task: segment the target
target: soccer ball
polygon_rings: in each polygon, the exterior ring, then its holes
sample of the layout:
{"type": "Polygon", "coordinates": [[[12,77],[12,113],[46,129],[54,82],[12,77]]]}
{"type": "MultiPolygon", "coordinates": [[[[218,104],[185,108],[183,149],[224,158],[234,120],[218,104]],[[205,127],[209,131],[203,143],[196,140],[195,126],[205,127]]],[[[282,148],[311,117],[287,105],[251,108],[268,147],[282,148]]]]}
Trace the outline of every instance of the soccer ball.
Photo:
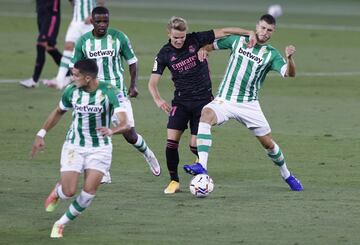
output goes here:
{"type": "Polygon", "coordinates": [[[190,191],[194,196],[199,197],[205,197],[209,195],[213,190],[214,188],[214,184],[212,179],[209,175],[205,174],[199,174],[195,176],[194,176],[190,182],[190,191]]]}
{"type": "Polygon", "coordinates": [[[282,9],[281,5],[277,4],[269,6],[268,10],[268,14],[272,15],[275,18],[277,18],[281,16],[282,14],[282,9]]]}

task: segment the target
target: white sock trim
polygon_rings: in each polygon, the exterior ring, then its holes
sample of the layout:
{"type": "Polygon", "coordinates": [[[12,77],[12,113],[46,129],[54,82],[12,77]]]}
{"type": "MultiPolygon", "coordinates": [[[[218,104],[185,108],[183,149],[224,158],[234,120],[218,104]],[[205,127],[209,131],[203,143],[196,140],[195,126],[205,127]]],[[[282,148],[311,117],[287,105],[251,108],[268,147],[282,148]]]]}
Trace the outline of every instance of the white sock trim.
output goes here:
{"type": "Polygon", "coordinates": [[[88,193],[83,190],[82,190],[80,194],[76,199],[78,203],[82,208],[86,208],[89,207],[92,201],[95,197],[95,195],[88,193]]]}
{"type": "Polygon", "coordinates": [[[57,188],[56,192],[58,196],[61,200],[66,200],[70,198],[71,197],[66,196],[63,192],[62,189],[62,185],[59,185],[57,188]]]}

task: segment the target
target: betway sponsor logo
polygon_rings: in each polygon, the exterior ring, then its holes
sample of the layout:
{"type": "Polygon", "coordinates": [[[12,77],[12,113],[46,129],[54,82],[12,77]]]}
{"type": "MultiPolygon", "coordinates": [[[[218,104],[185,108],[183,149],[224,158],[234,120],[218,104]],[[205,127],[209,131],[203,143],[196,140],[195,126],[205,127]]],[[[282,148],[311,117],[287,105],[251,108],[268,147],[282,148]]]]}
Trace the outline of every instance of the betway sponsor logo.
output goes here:
{"type": "Polygon", "coordinates": [[[114,56],[115,54],[115,50],[113,49],[105,49],[105,50],[89,51],[88,52],[88,57],[91,58],[108,57],[114,56]]]}
{"type": "Polygon", "coordinates": [[[262,64],[260,63],[264,60],[258,56],[255,55],[248,51],[244,50],[240,47],[239,51],[240,55],[244,56],[250,59],[259,64],[262,64]]]}
{"type": "Polygon", "coordinates": [[[102,106],[90,105],[81,105],[75,104],[74,106],[74,110],[79,113],[102,113],[103,109],[103,107],[102,106]]]}

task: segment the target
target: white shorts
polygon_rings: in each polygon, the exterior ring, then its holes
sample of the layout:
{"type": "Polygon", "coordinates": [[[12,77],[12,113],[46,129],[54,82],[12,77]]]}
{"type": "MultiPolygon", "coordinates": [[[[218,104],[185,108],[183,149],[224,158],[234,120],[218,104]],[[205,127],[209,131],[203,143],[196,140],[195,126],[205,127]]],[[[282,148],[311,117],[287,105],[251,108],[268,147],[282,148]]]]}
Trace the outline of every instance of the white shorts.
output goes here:
{"type": "Polygon", "coordinates": [[[66,33],[65,42],[71,42],[76,43],[77,40],[84,34],[92,30],[93,28],[94,27],[90,24],[85,24],[85,22],[79,21],[72,21],[69,26],[66,33]]]}
{"type": "MultiPolygon", "coordinates": [[[[118,95],[118,99],[121,104],[121,106],[124,106],[124,108],[123,110],[126,114],[128,118],[128,120],[130,127],[135,127],[135,123],[133,113],[131,102],[127,97],[119,97],[118,95]]],[[[114,114],[111,119],[112,122],[114,126],[118,125],[118,119],[116,115],[114,114]]]]}
{"type": "Polygon", "coordinates": [[[221,125],[230,119],[234,119],[243,124],[250,130],[252,131],[255,136],[263,136],[271,132],[271,129],[261,109],[260,105],[258,101],[245,102],[241,103],[234,103],[217,97],[203,108],[211,108],[215,112],[217,119],[217,125],[221,125]]]}
{"type": "Polygon", "coordinates": [[[92,169],[100,171],[105,174],[110,170],[112,158],[112,145],[110,145],[99,147],[89,147],[91,148],[77,146],[72,144],[66,141],[63,145],[61,155],[61,167],[60,172],[69,171],[73,171],[81,173],[87,169],[92,169]]]}

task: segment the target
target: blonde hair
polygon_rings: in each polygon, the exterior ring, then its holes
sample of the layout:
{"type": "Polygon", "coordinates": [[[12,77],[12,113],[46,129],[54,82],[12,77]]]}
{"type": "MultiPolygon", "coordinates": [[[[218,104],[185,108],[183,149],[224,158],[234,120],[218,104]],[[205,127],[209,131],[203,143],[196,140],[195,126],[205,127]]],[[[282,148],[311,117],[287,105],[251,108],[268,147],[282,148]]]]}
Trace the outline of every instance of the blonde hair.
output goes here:
{"type": "Polygon", "coordinates": [[[186,20],[180,17],[174,16],[172,16],[168,22],[167,29],[168,27],[168,31],[171,31],[169,30],[174,29],[180,31],[187,31],[188,27],[186,20]]]}

